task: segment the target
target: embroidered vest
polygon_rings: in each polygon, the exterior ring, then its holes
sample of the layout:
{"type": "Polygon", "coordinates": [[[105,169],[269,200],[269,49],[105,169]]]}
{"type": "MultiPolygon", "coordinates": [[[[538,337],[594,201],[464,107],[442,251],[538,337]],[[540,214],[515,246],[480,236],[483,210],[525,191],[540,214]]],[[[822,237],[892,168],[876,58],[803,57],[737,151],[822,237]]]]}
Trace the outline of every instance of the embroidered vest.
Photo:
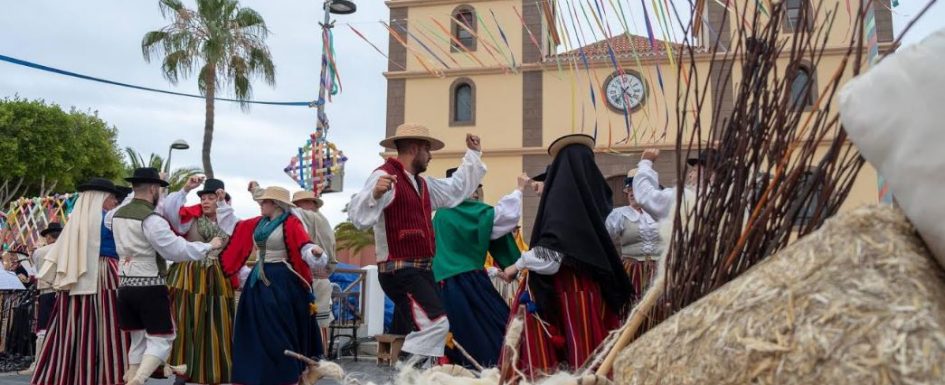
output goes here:
{"type": "Polygon", "coordinates": [[[395,197],[391,204],[384,209],[385,227],[389,252],[388,260],[404,260],[427,259],[432,258],[435,254],[435,241],[432,223],[432,207],[428,189],[424,179],[417,176],[416,180],[419,192],[411,184],[402,164],[396,158],[389,158],[379,169],[391,175],[396,175],[398,181],[394,185],[395,197]]]}
{"type": "Polygon", "coordinates": [[[116,211],[113,221],[113,230],[120,259],[131,263],[122,265],[120,275],[130,277],[151,277],[156,276],[163,277],[167,274],[166,261],[151,246],[144,234],[143,221],[151,215],[157,215],[154,211],[154,206],[148,202],[136,199],[116,211]],[[124,268],[128,264],[128,269],[124,268]]]}

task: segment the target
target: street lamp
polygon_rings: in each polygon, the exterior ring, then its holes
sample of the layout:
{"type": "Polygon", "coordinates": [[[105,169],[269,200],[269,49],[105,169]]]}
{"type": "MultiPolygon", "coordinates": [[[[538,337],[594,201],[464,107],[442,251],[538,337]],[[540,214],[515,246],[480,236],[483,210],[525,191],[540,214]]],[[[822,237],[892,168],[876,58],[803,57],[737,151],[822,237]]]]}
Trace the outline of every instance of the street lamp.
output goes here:
{"type": "MultiPolygon", "coordinates": [[[[321,24],[323,35],[323,48],[322,52],[318,99],[316,105],[317,106],[316,129],[320,134],[315,136],[313,146],[317,146],[326,141],[329,124],[327,116],[325,113],[327,76],[328,62],[329,39],[330,29],[334,27],[334,23],[331,19],[331,14],[347,15],[355,13],[357,8],[354,2],[347,0],[324,0],[323,6],[324,16],[324,20],[321,24]]],[[[330,157],[330,150],[326,147],[324,157],[326,158],[330,157]]],[[[313,182],[313,190],[317,190],[316,184],[313,182]]],[[[317,161],[314,158],[310,161],[314,164],[317,161]]]]}
{"type": "Polygon", "coordinates": [[[178,139],[173,142],[169,147],[168,155],[164,165],[164,173],[169,175],[170,170],[171,156],[173,150],[186,150],[190,148],[189,144],[183,139],[178,139]]]}

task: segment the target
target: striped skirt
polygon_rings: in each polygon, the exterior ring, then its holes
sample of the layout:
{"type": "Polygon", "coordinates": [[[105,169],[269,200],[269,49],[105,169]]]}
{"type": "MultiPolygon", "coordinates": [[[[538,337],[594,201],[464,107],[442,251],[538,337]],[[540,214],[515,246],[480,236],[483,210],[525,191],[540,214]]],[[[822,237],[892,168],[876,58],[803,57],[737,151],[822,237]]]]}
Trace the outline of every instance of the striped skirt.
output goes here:
{"type": "MultiPolygon", "coordinates": [[[[516,365],[531,379],[544,374],[555,373],[562,365],[572,369],[581,366],[607,336],[610,331],[620,326],[619,316],[604,304],[599,286],[591,277],[562,266],[554,278],[554,289],[558,297],[559,319],[541,319],[537,313],[527,313],[519,351],[519,359],[516,365]]],[[[522,297],[521,293],[527,291],[528,285],[523,283],[512,309],[518,309],[522,297]]],[[[508,359],[504,355],[501,360],[508,359]]]]}
{"type": "Polygon", "coordinates": [[[168,283],[177,333],[168,362],[172,365],[187,364],[187,381],[203,384],[214,384],[229,383],[232,366],[232,353],[233,319],[235,311],[234,290],[224,275],[218,260],[175,263],[169,268],[168,283]]]}
{"type": "Polygon", "coordinates": [[[639,302],[645,292],[652,283],[658,267],[655,260],[648,260],[642,261],[627,257],[622,258],[623,265],[632,284],[631,305],[634,305],[639,302]]]}
{"type": "Polygon", "coordinates": [[[128,333],[119,331],[117,309],[118,270],[116,258],[99,257],[99,272],[98,293],[88,295],[70,295],[66,292],[62,292],[57,295],[55,309],[48,326],[46,339],[42,351],[37,360],[36,370],[31,380],[32,385],[111,385],[122,384],[125,370],[129,343],[128,333]]]}

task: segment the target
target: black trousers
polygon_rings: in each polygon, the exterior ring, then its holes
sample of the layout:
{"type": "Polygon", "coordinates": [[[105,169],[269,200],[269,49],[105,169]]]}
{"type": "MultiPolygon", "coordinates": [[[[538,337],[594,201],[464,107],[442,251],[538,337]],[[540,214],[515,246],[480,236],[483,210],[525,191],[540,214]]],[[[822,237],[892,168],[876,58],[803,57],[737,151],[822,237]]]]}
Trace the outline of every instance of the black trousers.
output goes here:
{"type": "Polygon", "coordinates": [[[158,286],[121,286],[118,290],[118,310],[120,330],[128,331],[135,331],[144,330],[151,335],[166,335],[174,333],[174,325],[171,316],[171,309],[168,289],[166,285],[158,286]]]}
{"type": "Polygon", "coordinates": [[[413,303],[419,305],[427,315],[429,319],[433,320],[446,315],[439,293],[439,289],[434,280],[432,271],[409,267],[379,274],[379,282],[384,292],[395,303],[395,308],[392,332],[399,334],[407,334],[411,331],[420,330],[420,325],[417,325],[411,310],[413,303]]]}

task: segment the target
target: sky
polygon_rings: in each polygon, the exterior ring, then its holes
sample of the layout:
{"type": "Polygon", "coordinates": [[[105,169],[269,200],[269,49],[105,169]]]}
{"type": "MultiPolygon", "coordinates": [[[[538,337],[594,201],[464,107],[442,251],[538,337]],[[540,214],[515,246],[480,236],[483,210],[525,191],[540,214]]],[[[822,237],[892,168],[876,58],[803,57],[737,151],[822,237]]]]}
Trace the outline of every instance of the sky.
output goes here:
{"type": "MultiPolygon", "coordinates": [[[[175,87],[162,77],[159,63],[145,63],[139,46],[144,33],[167,25],[160,12],[157,1],[119,1],[5,0],[0,15],[0,54],[75,72],[148,87],[197,94],[196,79],[183,79],[175,87]]],[[[155,153],[165,157],[171,141],[184,138],[192,148],[174,152],[172,166],[199,166],[205,106],[202,100],[138,91],[66,77],[0,62],[0,96],[34,99],[94,112],[118,129],[118,142],[121,147],[132,147],[144,155],[155,153]]],[[[361,0],[356,14],[339,16],[335,34],[336,57],[343,89],[326,108],[332,127],[329,139],[348,155],[344,192],[325,195],[323,211],[334,225],[346,219],[341,210],[380,161],[378,141],[384,137],[386,113],[386,59],[342,23],[350,23],[386,53],[388,33],[376,21],[388,19],[388,10],[382,0],[361,0]]],[[[245,189],[251,179],[264,186],[277,185],[296,191],[296,185],[282,171],[315,127],[315,110],[304,107],[282,107],[255,105],[246,113],[237,104],[218,102],[216,106],[213,164],[217,177],[225,181],[239,217],[258,216],[258,207],[245,189]]],[[[253,98],[258,100],[303,101],[316,99],[321,48],[319,23],[322,19],[321,1],[283,1],[241,0],[241,4],[261,12],[271,30],[268,42],[276,68],[276,87],[254,81],[253,98]]],[[[945,25],[945,2],[939,2],[904,40],[904,44],[913,43],[945,25]]],[[[898,33],[927,1],[900,0],[894,15],[894,27],[898,33]]],[[[183,0],[186,5],[193,6],[192,0],[183,0]]],[[[198,201],[191,193],[190,202],[198,201]]]]}

